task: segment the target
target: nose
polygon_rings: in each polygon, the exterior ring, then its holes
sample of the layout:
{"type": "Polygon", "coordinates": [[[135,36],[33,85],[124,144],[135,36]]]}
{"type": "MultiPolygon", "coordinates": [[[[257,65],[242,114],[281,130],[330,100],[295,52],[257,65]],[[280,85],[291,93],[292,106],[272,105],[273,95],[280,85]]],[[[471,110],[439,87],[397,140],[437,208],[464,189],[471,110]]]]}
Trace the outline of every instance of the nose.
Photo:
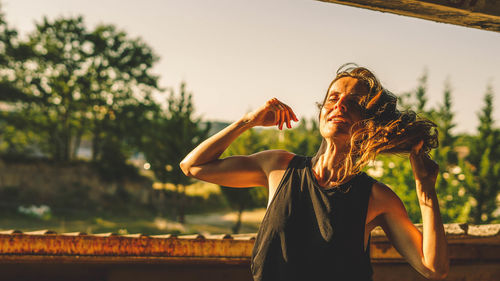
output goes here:
{"type": "Polygon", "coordinates": [[[336,104],[334,105],[334,109],[339,111],[341,112],[345,112],[347,109],[346,105],[346,101],[345,96],[341,96],[343,97],[340,97],[336,104]]]}

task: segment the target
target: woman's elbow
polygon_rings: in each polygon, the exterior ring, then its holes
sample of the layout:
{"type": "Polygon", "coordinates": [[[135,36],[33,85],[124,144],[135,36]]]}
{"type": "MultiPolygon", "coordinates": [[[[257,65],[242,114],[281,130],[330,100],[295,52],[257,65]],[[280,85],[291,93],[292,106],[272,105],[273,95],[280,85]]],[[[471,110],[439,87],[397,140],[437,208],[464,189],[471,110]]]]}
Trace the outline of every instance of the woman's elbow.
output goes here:
{"type": "Polygon", "coordinates": [[[448,276],[449,270],[449,265],[445,265],[447,266],[443,266],[443,268],[438,269],[431,271],[428,272],[427,276],[424,276],[428,279],[433,280],[443,280],[448,276]]]}
{"type": "Polygon", "coordinates": [[[441,273],[437,273],[437,272],[429,276],[427,276],[427,279],[432,280],[445,280],[448,275],[448,272],[441,273]]]}
{"type": "Polygon", "coordinates": [[[191,165],[186,162],[188,161],[182,160],[179,165],[182,171],[185,175],[189,177],[193,177],[194,176],[191,172],[191,165]]]}

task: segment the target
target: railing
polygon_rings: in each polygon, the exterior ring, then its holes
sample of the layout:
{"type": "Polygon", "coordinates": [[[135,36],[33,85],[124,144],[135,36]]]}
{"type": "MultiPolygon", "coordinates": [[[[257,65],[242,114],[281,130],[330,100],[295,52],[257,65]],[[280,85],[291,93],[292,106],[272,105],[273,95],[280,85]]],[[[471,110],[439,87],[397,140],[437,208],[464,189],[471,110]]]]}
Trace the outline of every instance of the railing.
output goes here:
{"type": "MultiPolygon", "coordinates": [[[[6,277],[10,272],[15,279],[24,276],[23,280],[42,280],[44,275],[48,279],[54,279],[53,271],[58,273],[65,272],[64,279],[77,280],[81,277],[105,280],[113,280],[112,273],[122,276],[118,280],[133,280],[145,272],[159,272],[152,280],[236,280],[251,280],[249,265],[255,234],[225,235],[155,235],[151,236],[139,234],[125,235],[118,235],[111,233],[94,234],[88,235],[84,233],[57,233],[47,230],[28,232],[10,230],[0,232],[0,269],[6,277]],[[89,275],[75,274],[84,267],[89,275]]],[[[452,267],[448,280],[500,280],[500,224],[486,225],[446,224],[445,228],[449,245],[450,256],[452,267]]],[[[424,280],[406,262],[392,246],[381,228],[376,228],[373,232],[370,247],[375,280],[424,280]]]]}

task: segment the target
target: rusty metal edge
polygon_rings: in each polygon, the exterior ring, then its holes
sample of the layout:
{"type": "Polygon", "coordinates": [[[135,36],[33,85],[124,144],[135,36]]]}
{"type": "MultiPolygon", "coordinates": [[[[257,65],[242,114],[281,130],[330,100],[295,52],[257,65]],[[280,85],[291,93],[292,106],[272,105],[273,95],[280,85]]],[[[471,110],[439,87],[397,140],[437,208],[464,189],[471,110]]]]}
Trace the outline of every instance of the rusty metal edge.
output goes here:
{"type": "Polygon", "coordinates": [[[245,265],[250,263],[250,257],[152,257],[130,256],[101,256],[65,255],[4,255],[0,255],[0,264],[19,263],[32,263],[51,264],[55,263],[62,264],[73,264],[77,263],[86,264],[175,264],[185,264],[216,265],[221,264],[236,265],[240,264],[245,265]]]}

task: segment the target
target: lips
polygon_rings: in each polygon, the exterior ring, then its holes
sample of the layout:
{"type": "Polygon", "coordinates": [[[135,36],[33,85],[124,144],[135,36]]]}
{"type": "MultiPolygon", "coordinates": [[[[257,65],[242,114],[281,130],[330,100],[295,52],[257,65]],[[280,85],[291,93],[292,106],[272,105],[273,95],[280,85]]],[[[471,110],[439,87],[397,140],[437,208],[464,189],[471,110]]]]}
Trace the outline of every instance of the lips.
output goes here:
{"type": "Polygon", "coordinates": [[[329,122],[338,123],[350,123],[344,116],[340,115],[335,115],[330,117],[326,120],[329,122]]]}

